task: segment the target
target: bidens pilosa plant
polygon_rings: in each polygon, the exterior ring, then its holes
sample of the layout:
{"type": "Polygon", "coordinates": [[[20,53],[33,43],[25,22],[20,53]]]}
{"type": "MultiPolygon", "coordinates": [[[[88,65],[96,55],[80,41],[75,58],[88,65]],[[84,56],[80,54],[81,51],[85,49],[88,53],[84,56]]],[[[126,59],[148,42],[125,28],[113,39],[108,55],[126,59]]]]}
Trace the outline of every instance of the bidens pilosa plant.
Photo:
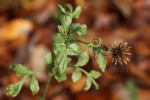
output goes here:
{"type": "Polygon", "coordinates": [[[107,61],[106,60],[106,53],[110,54],[112,57],[112,61],[116,63],[114,64],[121,63],[127,63],[128,60],[129,62],[129,54],[130,56],[129,49],[126,43],[121,42],[118,44],[114,43],[111,49],[103,44],[102,45],[102,41],[99,37],[94,39],[90,42],[83,41],[76,38],[77,36],[82,37],[86,36],[87,30],[87,26],[84,24],[74,23],[72,22],[73,18],[79,18],[79,16],[81,12],[81,8],[80,6],[76,7],[74,11],[73,10],[72,6],[70,4],[66,4],[64,5],[58,5],[59,9],[60,7],[60,12],[58,16],[58,20],[60,23],[60,25],[58,25],[58,32],[55,37],[52,44],[53,50],[48,53],[45,58],[45,62],[48,66],[45,68],[39,69],[35,71],[32,71],[26,67],[20,64],[15,64],[11,66],[11,69],[16,72],[17,76],[22,78],[19,82],[12,84],[7,87],[7,95],[15,97],[16,96],[17,96],[20,91],[22,86],[23,86],[24,82],[28,80],[29,85],[30,89],[31,90],[33,95],[37,93],[40,89],[38,81],[35,76],[36,73],[43,70],[48,71],[48,78],[44,93],[42,100],[45,100],[47,91],[51,78],[53,77],[59,82],[65,81],[67,78],[66,71],[68,67],[74,69],[72,73],[72,80],[74,83],[78,81],[82,77],[83,73],[87,77],[86,81],[86,85],[84,89],[85,90],[89,90],[92,84],[94,85],[97,90],[99,86],[95,80],[100,77],[101,73],[95,70],[91,70],[90,73],[83,69],[83,65],[84,66],[88,63],[89,59],[89,55],[88,55],[87,51],[82,51],[80,45],[79,47],[78,43],[82,43],[90,49],[93,49],[93,54],[100,68],[104,73],[105,70],[107,61]],[[70,65],[73,63],[70,63],[72,59],[73,56],[75,56],[79,59],[77,61],[74,65],[70,65]]]}

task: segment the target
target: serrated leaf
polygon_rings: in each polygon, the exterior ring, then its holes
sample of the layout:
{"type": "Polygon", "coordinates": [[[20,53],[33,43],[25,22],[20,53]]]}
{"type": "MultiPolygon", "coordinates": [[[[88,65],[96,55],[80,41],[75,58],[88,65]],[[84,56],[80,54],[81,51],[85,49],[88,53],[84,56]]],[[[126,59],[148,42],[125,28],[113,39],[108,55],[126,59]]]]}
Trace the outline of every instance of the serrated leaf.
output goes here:
{"type": "Polygon", "coordinates": [[[33,95],[35,95],[39,90],[39,84],[37,80],[34,75],[31,75],[29,81],[30,90],[31,90],[33,95]]]}
{"type": "Polygon", "coordinates": [[[77,66],[84,66],[88,63],[89,59],[89,56],[87,52],[83,52],[79,57],[79,58],[76,64],[74,65],[77,66]]]}
{"type": "Polygon", "coordinates": [[[92,83],[90,79],[88,78],[87,77],[86,84],[86,85],[84,89],[86,91],[90,89],[92,83]]]}
{"type": "Polygon", "coordinates": [[[25,82],[25,79],[22,79],[22,80],[16,83],[12,84],[9,85],[6,90],[6,94],[9,96],[16,97],[20,91],[24,82],[25,82]]]}
{"type": "Polygon", "coordinates": [[[69,13],[72,13],[72,9],[73,11],[72,6],[71,4],[66,4],[63,6],[69,10],[69,13]]]}
{"type": "Polygon", "coordinates": [[[58,43],[64,43],[66,38],[63,34],[59,33],[56,34],[58,35],[56,35],[54,40],[56,40],[53,42],[58,43]]]}
{"type": "Polygon", "coordinates": [[[77,34],[82,37],[86,35],[87,31],[87,26],[85,25],[81,25],[81,27],[79,31],[78,30],[77,34]]]}
{"type": "Polygon", "coordinates": [[[60,5],[58,5],[59,9],[64,13],[67,14],[67,13],[64,7],[60,5]]]}
{"type": "Polygon", "coordinates": [[[67,78],[66,73],[63,73],[55,75],[55,79],[59,82],[65,81],[67,78]]]}
{"type": "Polygon", "coordinates": [[[33,72],[26,67],[20,64],[15,64],[11,66],[11,69],[17,73],[15,74],[19,77],[22,77],[26,75],[28,75],[32,73],[33,72]]]}
{"type": "Polygon", "coordinates": [[[57,53],[62,51],[66,50],[66,44],[64,43],[53,43],[53,46],[54,54],[57,55],[57,53]]]}
{"type": "Polygon", "coordinates": [[[54,64],[57,68],[58,66],[58,68],[61,74],[62,73],[66,71],[67,63],[67,51],[65,50],[63,50],[59,52],[58,53],[56,56],[56,60],[55,58],[54,64]]]}
{"type": "Polygon", "coordinates": [[[49,65],[52,63],[52,55],[50,51],[45,57],[45,63],[49,65]]]}
{"type": "Polygon", "coordinates": [[[103,46],[101,45],[97,46],[99,47],[94,47],[93,50],[94,55],[98,55],[102,53],[103,53],[103,46]]]}
{"type": "Polygon", "coordinates": [[[65,29],[66,29],[70,26],[72,22],[72,18],[69,16],[63,13],[60,14],[58,19],[59,19],[61,24],[62,24],[65,29]]]}
{"type": "Polygon", "coordinates": [[[67,47],[67,54],[72,56],[75,55],[79,55],[81,53],[81,49],[77,44],[73,43],[71,44],[67,47]]]}
{"type": "Polygon", "coordinates": [[[66,5],[61,6],[63,5],[58,5],[58,6],[63,13],[68,14],[72,13],[72,5],[68,4],[64,4],[66,5]]]}
{"type": "Polygon", "coordinates": [[[72,15],[73,18],[79,18],[81,11],[81,7],[80,6],[76,7],[76,8],[73,14],[72,15]]]}
{"type": "Polygon", "coordinates": [[[100,77],[101,73],[100,75],[100,72],[93,70],[90,72],[90,74],[94,79],[98,79],[96,78],[100,77]]]}
{"type": "Polygon", "coordinates": [[[78,80],[79,82],[79,80],[81,77],[82,76],[82,72],[80,70],[76,69],[73,73],[72,76],[72,80],[75,84],[78,80]]]}
{"type": "Polygon", "coordinates": [[[107,61],[106,63],[106,56],[102,53],[97,54],[98,57],[97,62],[100,68],[104,73],[105,70],[107,61]]]}
{"type": "Polygon", "coordinates": [[[71,34],[76,34],[80,36],[81,37],[85,36],[87,32],[87,26],[84,24],[74,23],[73,25],[72,23],[72,28],[70,29],[68,33],[71,34]]]}
{"type": "Polygon", "coordinates": [[[63,34],[65,31],[64,27],[60,25],[58,25],[58,28],[59,32],[63,34]]]}

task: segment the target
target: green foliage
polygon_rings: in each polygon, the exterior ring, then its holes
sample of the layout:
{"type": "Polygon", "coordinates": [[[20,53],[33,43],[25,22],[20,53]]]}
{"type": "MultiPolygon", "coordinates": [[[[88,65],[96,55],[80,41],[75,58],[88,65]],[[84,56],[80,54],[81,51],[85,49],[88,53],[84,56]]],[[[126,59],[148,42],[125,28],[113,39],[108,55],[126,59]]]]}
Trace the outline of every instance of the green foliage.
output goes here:
{"type": "MultiPolygon", "coordinates": [[[[92,48],[92,42],[88,42],[80,40],[78,40],[76,36],[83,37],[87,35],[87,27],[85,24],[73,23],[72,24],[73,18],[79,18],[81,12],[81,8],[80,6],[76,7],[74,11],[73,10],[72,6],[70,4],[66,4],[64,5],[58,5],[61,11],[57,18],[60,23],[58,26],[58,32],[54,38],[52,46],[52,51],[47,54],[45,58],[45,64],[46,62],[48,68],[45,68],[48,72],[50,76],[48,77],[53,77],[59,82],[65,81],[67,78],[66,71],[68,67],[75,69],[72,73],[72,80],[74,83],[78,81],[79,81],[83,74],[87,76],[86,85],[84,89],[85,90],[89,90],[92,85],[94,85],[97,90],[99,87],[96,81],[97,78],[100,77],[100,72],[93,70],[90,72],[88,72],[81,67],[85,66],[88,62],[89,60],[89,56],[87,52],[88,51],[82,51],[80,46],[77,44],[80,43],[85,44],[88,48],[92,48]],[[78,58],[76,64],[71,65],[70,63],[71,61],[74,56],[78,58]]],[[[7,89],[7,95],[15,97],[20,91],[23,84],[28,78],[29,81],[29,86],[31,91],[34,96],[39,90],[40,89],[38,81],[35,77],[35,74],[41,70],[32,71],[28,69],[28,68],[24,66],[19,64],[16,64],[11,67],[12,70],[16,72],[17,76],[22,77],[24,78],[20,81],[14,84],[9,85],[7,89]]],[[[100,44],[99,46],[93,49],[94,55],[98,57],[97,61],[102,71],[104,72],[106,67],[106,57],[104,54],[105,50],[104,50],[102,45],[100,44]]],[[[46,88],[48,88],[48,85],[46,85],[46,88]]],[[[42,98],[45,98],[45,94],[44,97],[42,98]]],[[[46,93],[45,91],[44,94],[46,93]]]]}
{"type": "Polygon", "coordinates": [[[72,17],[77,19],[77,17],[78,19],[81,12],[81,7],[79,6],[77,7],[76,8],[73,14],[72,13],[72,17]]]}
{"type": "Polygon", "coordinates": [[[105,71],[107,61],[106,63],[106,56],[102,53],[100,53],[97,55],[98,57],[97,61],[100,67],[103,72],[105,71]]]}
{"type": "Polygon", "coordinates": [[[103,45],[99,45],[101,46],[96,47],[92,50],[94,50],[94,55],[98,57],[98,59],[96,59],[97,62],[100,68],[104,73],[105,71],[106,66],[107,62],[106,59],[106,55],[103,53],[105,48],[103,48],[103,45]]]}
{"type": "Polygon", "coordinates": [[[76,34],[80,36],[81,37],[86,36],[87,30],[87,26],[84,24],[80,25],[82,24],[77,23],[73,23],[71,27],[71,28],[68,33],[71,34],[76,34]]]}
{"type": "Polygon", "coordinates": [[[63,13],[61,13],[58,18],[59,19],[61,24],[62,24],[65,29],[68,29],[69,25],[71,25],[72,21],[72,17],[67,15],[63,13]]]}
{"type": "Polygon", "coordinates": [[[90,74],[94,79],[98,79],[96,78],[100,77],[100,73],[98,71],[92,70],[90,73],[90,74]]]}
{"type": "Polygon", "coordinates": [[[75,55],[79,55],[81,52],[81,48],[75,43],[71,43],[73,44],[68,45],[67,50],[67,54],[72,56],[75,55]]]}
{"type": "Polygon", "coordinates": [[[35,95],[39,90],[39,84],[37,80],[34,75],[31,75],[29,81],[30,90],[31,90],[33,95],[35,95]]]}
{"type": "Polygon", "coordinates": [[[88,63],[89,59],[89,56],[87,52],[84,52],[80,55],[79,56],[78,62],[74,65],[77,66],[84,66],[88,63]]]}
{"type": "Polygon", "coordinates": [[[91,80],[88,78],[86,81],[86,85],[84,89],[85,91],[89,90],[92,84],[91,80]]]}
{"type": "Polygon", "coordinates": [[[54,62],[54,65],[56,68],[57,66],[60,73],[64,73],[66,71],[67,63],[67,51],[65,50],[63,50],[59,52],[58,53],[54,62]]]}
{"type": "Polygon", "coordinates": [[[45,57],[45,62],[48,66],[49,65],[52,63],[52,53],[50,51],[45,57]]]}
{"type": "Polygon", "coordinates": [[[82,72],[78,69],[77,69],[73,72],[72,76],[72,80],[75,84],[78,80],[79,81],[82,76],[82,72]]]}
{"type": "Polygon", "coordinates": [[[63,5],[58,5],[59,9],[60,7],[61,12],[62,12],[69,15],[70,13],[71,15],[73,11],[72,7],[73,6],[69,4],[65,4],[63,5]]]}
{"type": "Polygon", "coordinates": [[[7,95],[10,96],[14,97],[17,96],[18,93],[20,92],[21,88],[25,81],[29,79],[29,86],[31,90],[33,95],[37,93],[39,90],[39,85],[37,80],[34,75],[34,74],[39,71],[36,71],[34,72],[30,70],[26,67],[20,64],[14,64],[16,65],[12,65],[11,68],[14,72],[15,71],[17,76],[19,77],[23,77],[22,80],[16,83],[12,84],[9,85],[6,90],[7,90],[7,95]]]}
{"type": "Polygon", "coordinates": [[[16,83],[12,84],[9,85],[6,90],[7,90],[7,95],[10,96],[14,97],[17,96],[21,89],[23,84],[24,83],[26,79],[25,78],[20,81],[16,83]]]}
{"type": "Polygon", "coordinates": [[[11,69],[17,73],[15,74],[19,77],[22,77],[26,75],[28,75],[32,73],[33,72],[26,67],[20,64],[15,64],[11,66],[11,69]]]}
{"type": "Polygon", "coordinates": [[[58,67],[54,67],[52,71],[52,73],[57,81],[60,82],[64,81],[68,78],[67,77],[65,72],[62,73],[60,72],[58,67]]]}

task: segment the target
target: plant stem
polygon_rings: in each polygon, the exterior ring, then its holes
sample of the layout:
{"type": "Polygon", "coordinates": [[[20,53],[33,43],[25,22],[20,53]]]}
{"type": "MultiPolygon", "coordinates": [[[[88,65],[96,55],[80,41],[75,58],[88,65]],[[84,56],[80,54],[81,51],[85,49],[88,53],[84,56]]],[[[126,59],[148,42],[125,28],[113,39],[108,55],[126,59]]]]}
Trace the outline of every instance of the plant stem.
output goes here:
{"type": "Polygon", "coordinates": [[[52,76],[53,75],[49,74],[48,78],[44,92],[43,97],[42,95],[42,100],[45,100],[46,98],[47,93],[48,89],[52,76]]]}
{"type": "Polygon", "coordinates": [[[90,77],[90,79],[96,87],[97,90],[98,88],[98,86],[96,82],[89,74],[89,73],[81,68],[77,68],[84,73],[89,79],[90,77]]]}
{"type": "Polygon", "coordinates": [[[34,71],[33,73],[36,74],[37,72],[46,70],[46,68],[44,67],[43,67],[39,68],[39,69],[34,71]]]}
{"type": "Polygon", "coordinates": [[[79,40],[75,40],[78,42],[82,43],[86,45],[90,44],[90,43],[85,41],[79,40]]]}

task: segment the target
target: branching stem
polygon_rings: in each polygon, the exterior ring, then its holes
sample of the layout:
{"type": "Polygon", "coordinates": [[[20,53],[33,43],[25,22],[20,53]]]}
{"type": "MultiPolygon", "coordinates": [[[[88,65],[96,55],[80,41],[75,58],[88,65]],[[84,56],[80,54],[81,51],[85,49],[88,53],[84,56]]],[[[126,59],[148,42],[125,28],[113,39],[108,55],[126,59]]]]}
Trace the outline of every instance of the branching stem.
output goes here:
{"type": "Polygon", "coordinates": [[[50,73],[48,76],[48,78],[44,92],[43,97],[42,95],[42,100],[45,100],[46,98],[47,93],[48,89],[52,76],[50,73]]]}

